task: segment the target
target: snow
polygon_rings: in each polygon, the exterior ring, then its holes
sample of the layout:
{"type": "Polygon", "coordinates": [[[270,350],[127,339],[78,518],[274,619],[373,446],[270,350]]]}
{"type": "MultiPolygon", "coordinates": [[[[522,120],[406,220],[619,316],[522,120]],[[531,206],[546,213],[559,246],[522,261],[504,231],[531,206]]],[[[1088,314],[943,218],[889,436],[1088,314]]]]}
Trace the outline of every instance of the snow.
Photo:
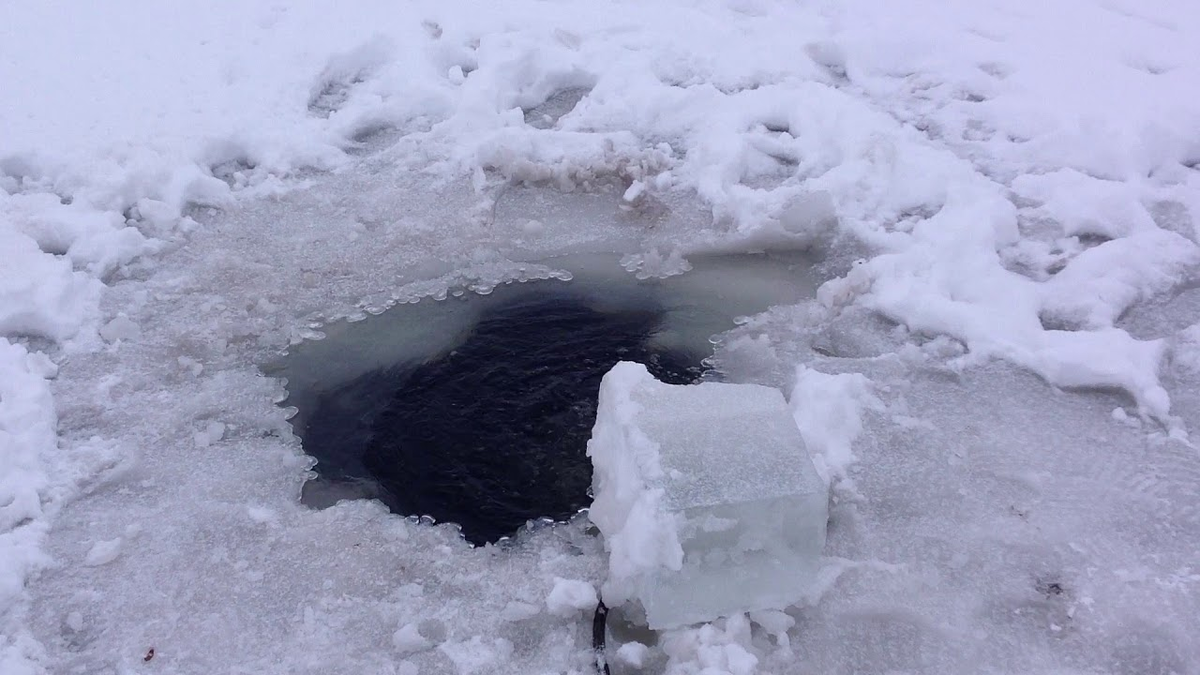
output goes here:
{"type": "Polygon", "coordinates": [[[635,668],[640,668],[644,665],[649,647],[641,643],[632,641],[621,644],[615,654],[616,659],[635,668]]]}
{"type": "Polygon", "coordinates": [[[597,594],[593,585],[585,581],[556,578],[554,582],[554,586],[546,599],[546,606],[550,613],[561,616],[571,616],[581,612],[587,612],[595,609],[598,602],[597,594]]]}
{"type": "Polygon", "coordinates": [[[511,653],[513,648],[510,642],[501,637],[489,642],[479,636],[475,636],[469,640],[445,643],[438,648],[448,656],[458,675],[470,675],[475,672],[487,670],[504,665],[511,653]]]}
{"type": "Polygon", "coordinates": [[[638,597],[638,586],[643,575],[664,569],[677,572],[682,568],[684,553],[680,540],[677,517],[668,506],[663,481],[669,476],[660,461],[658,443],[639,429],[636,422],[642,407],[631,399],[631,390],[650,374],[639,364],[621,363],[607,374],[601,385],[606,404],[597,406],[597,420],[588,444],[588,454],[593,464],[593,502],[588,515],[605,536],[610,577],[602,591],[608,602],[622,603],[638,597]]]}
{"type": "Polygon", "coordinates": [[[133,340],[137,338],[140,333],[138,326],[125,315],[119,315],[105,324],[98,330],[100,337],[110,342],[115,342],[119,340],[133,340]]]}
{"type": "Polygon", "coordinates": [[[803,599],[813,586],[826,534],[828,486],[818,477],[781,392],[759,385],[704,382],[693,385],[670,385],[657,381],[641,363],[619,362],[605,375],[600,386],[596,422],[586,450],[593,464],[593,500],[588,517],[599,529],[609,554],[609,576],[602,589],[606,605],[634,601],[640,604],[651,629],[675,628],[749,610],[783,609],[803,599]]]}
{"type": "Polygon", "coordinates": [[[403,656],[412,653],[426,650],[432,647],[432,643],[421,634],[418,625],[414,623],[407,623],[397,630],[392,637],[392,642],[398,653],[403,656]]]}
{"type": "Polygon", "coordinates": [[[204,425],[203,429],[194,433],[193,437],[197,448],[207,448],[220,440],[225,434],[227,426],[223,423],[215,421],[210,421],[204,425]]]}
{"type": "Polygon", "coordinates": [[[98,541],[93,544],[85,557],[84,564],[88,566],[99,566],[108,564],[114,561],[120,555],[123,542],[121,538],[98,541]]]}
{"type": "Polygon", "coordinates": [[[524,602],[513,601],[506,604],[501,613],[501,618],[507,621],[521,621],[535,617],[542,611],[537,605],[524,602]]]}
{"type": "Polygon", "coordinates": [[[854,0],[783,5],[756,0],[647,3],[434,2],[282,5],[269,0],[189,6],[134,2],[97,6],[57,1],[10,4],[0,25],[0,512],[0,673],[117,672],[154,665],[178,672],[587,672],[592,663],[587,622],[513,608],[543,607],[556,578],[603,583],[603,550],[577,527],[547,528],[512,550],[468,550],[447,529],[413,525],[360,502],[312,513],[296,503],[307,464],[279,408],[284,387],[255,368],[332,321],[511,273],[526,262],[577,252],[617,253],[654,275],[679,272],[700,253],[805,247],[823,284],[814,301],[773,308],[719,339],[714,362],[728,379],[778,387],[835,486],[827,555],[818,592],[780,617],[738,617],[665,635],[644,654],[646,667],[665,672],[1070,672],[1194,672],[1200,645],[1185,628],[1198,613],[1194,543],[1200,535],[1194,429],[1200,418],[1200,307],[1195,290],[1200,234],[1200,16],[1188,2],[1116,0],[945,3],[854,0]],[[410,623],[437,646],[397,660],[393,634],[410,623]]]}
{"type": "Polygon", "coordinates": [[[48,529],[46,516],[49,481],[43,466],[56,450],[55,428],[57,423],[52,395],[46,378],[54,376],[56,369],[43,355],[31,354],[21,346],[0,340],[0,456],[5,460],[0,476],[0,611],[0,664],[7,673],[31,669],[30,662],[39,656],[40,647],[27,628],[27,608],[22,601],[27,577],[49,561],[41,548],[48,529]]]}
{"type": "Polygon", "coordinates": [[[817,470],[825,481],[845,490],[853,490],[853,483],[849,473],[856,460],[852,450],[854,442],[863,430],[862,417],[865,409],[880,411],[885,409],[883,402],[871,392],[871,381],[860,373],[827,374],[802,365],[798,366],[794,386],[790,396],[795,422],[802,434],[806,448],[810,449],[817,470]]]}
{"type": "Polygon", "coordinates": [[[664,639],[664,650],[669,657],[667,673],[693,673],[714,672],[732,675],[750,675],[755,672],[759,661],[751,646],[751,624],[745,614],[737,614],[694,630],[686,630],[667,635],[664,639]]]}

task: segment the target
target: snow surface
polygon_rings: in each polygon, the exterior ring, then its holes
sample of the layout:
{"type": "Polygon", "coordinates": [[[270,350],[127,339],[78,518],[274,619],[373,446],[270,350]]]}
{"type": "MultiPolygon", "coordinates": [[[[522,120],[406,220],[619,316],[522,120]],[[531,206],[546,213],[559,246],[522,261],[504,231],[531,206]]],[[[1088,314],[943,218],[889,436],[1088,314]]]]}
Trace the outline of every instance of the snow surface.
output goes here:
{"type": "Polygon", "coordinates": [[[7,3],[0,27],[0,602],[0,674],[162,671],[316,673],[589,672],[590,625],[541,611],[558,578],[602,583],[602,550],[577,526],[542,529],[511,549],[469,549],[446,528],[421,527],[360,501],[313,513],[297,503],[307,464],[278,407],[285,388],[255,368],[326,323],[483,278],[516,278],[524,261],[583,251],[620,252],[654,274],[681,271],[690,253],[808,246],[824,281],[815,301],[766,311],[722,339],[714,363],[730,378],[788,391],[800,428],[835,483],[824,582],[806,605],[653,636],[624,635],[650,649],[613,662],[614,672],[771,672],[1198,672],[1199,458],[1188,438],[1200,421],[1200,252],[1200,14],[1190,2],[1109,0],[939,2],[710,0],[662,3],[585,2],[235,3],[7,3]]]}

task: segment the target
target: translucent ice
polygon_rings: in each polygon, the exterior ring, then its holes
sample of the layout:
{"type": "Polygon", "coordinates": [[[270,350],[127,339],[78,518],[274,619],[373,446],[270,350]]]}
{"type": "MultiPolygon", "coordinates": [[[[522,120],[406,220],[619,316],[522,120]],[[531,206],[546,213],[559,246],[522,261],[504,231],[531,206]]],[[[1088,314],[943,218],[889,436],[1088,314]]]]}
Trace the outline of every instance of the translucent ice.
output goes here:
{"type": "Polygon", "coordinates": [[[828,494],[810,459],[787,404],[778,389],[755,385],[713,383],[670,385],[656,381],[641,364],[621,362],[606,375],[600,388],[597,421],[587,448],[594,465],[592,519],[603,534],[610,558],[604,598],[610,605],[632,600],[642,603],[651,629],[670,628],[746,611],[786,608],[803,598],[814,579],[825,538],[828,494]]]}

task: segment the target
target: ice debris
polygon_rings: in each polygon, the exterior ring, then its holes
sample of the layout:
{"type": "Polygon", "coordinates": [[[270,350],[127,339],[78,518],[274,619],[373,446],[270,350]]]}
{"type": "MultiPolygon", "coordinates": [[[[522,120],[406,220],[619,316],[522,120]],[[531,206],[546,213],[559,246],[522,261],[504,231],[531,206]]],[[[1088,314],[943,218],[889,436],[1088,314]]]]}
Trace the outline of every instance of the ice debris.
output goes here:
{"type": "Polygon", "coordinates": [[[596,608],[598,600],[595,588],[587,582],[556,577],[553,589],[547,597],[546,604],[550,613],[559,616],[569,616],[576,615],[582,611],[590,611],[596,608]]]}

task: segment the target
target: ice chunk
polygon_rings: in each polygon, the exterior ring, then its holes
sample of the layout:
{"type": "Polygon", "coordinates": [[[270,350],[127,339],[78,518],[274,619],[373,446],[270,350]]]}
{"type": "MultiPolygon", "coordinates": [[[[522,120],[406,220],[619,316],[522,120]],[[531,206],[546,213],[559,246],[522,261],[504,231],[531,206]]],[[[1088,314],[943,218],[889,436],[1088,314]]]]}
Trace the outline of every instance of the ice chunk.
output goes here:
{"type": "Polygon", "coordinates": [[[102,338],[110,342],[121,340],[127,341],[136,339],[140,334],[140,328],[129,318],[122,314],[113,319],[100,328],[99,332],[102,338]]]}
{"type": "Polygon", "coordinates": [[[112,540],[103,540],[95,542],[90,549],[85,559],[84,564],[88,566],[101,566],[112,562],[120,556],[123,542],[119,537],[112,540]]]}
{"type": "Polygon", "coordinates": [[[600,389],[597,419],[587,450],[594,466],[592,520],[603,534],[609,554],[609,578],[602,591],[608,604],[640,600],[652,629],[670,628],[746,611],[782,609],[802,599],[813,583],[824,543],[827,517],[827,487],[815,470],[789,408],[779,390],[757,385],[710,383],[678,386],[657,382],[641,364],[621,362],[605,375],[600,389]]]}
{"type": "Polygon", "coordinates": [[[227,427],[224,423],[213,421],[209,421],[202,430],[194,433],[194,440],[196,447],[202,448],[206,448],[221,440],[224,436],[227,427]]]}
{"type": "Polygon", "coordinates": [[[649,647],[639,642],[629,642],[621,645],[617,650],[616,655],[618,661],[636,668],[643,667],[649,647]]]}
{"type": "Polygon", "coordinates": [[[400,628],[393,634],[392,639],[393,644],[397,650],[402,655],[406,655],[426,650],[432,647],[433,643],[421,634],[418,625],[414,623],[407,623],[400,628]]]}
{"type": "Polygon", "coordinates": [[[577,614],[582,611],[590,611],[596,608],[598,600],[596,592],[593,586],[587,582],[556,577],[554,586],[546,601],[547,607],[551,614],[559,616],[569,616],[577,614]]]}

